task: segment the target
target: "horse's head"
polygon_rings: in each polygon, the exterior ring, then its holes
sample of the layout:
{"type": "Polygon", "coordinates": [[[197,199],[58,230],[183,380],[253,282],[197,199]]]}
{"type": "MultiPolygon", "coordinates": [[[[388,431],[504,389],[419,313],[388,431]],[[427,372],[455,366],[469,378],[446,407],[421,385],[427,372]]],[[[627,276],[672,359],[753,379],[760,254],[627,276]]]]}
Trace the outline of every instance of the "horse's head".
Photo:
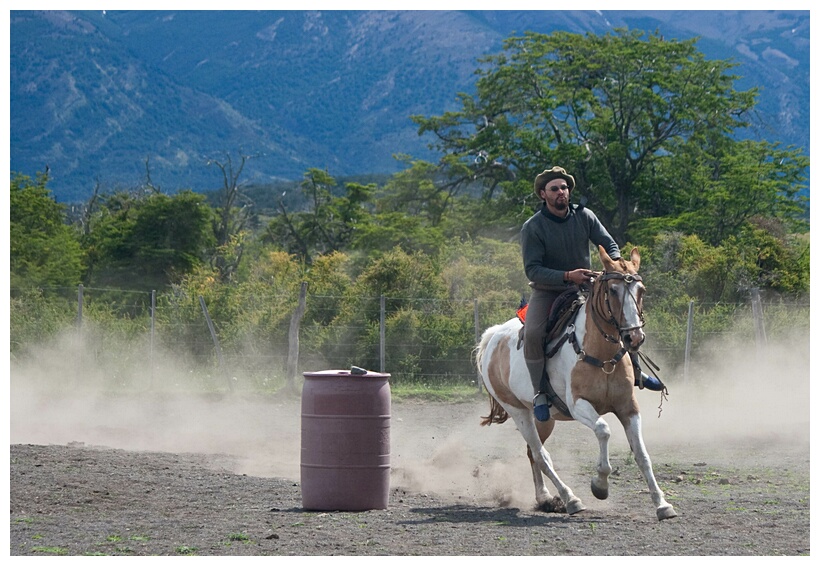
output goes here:
{"type": "Polygon", "coordinates": [[[604,322],[614,327],[625,348],[633,352],[638,350],[645,340],[642,301],[645,289],[638,271],[640,264],[640,255],[636,247],[631,250],[629,259],[612,260],[600,245],[599,252],[604,268],[604,273],[595,279],[600,291],[604,291],[600,296],[600,303],[596,302],[598,314],[604,322]]]}

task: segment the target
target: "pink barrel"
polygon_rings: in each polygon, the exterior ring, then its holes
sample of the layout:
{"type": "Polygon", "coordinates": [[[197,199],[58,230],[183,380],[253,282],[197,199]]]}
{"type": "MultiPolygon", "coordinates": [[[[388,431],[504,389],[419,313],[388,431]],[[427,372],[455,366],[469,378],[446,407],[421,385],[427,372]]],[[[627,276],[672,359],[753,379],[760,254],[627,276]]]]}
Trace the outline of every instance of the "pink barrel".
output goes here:
{"type": "Polygon", "coordinates": [[[359,511],[373,509],[386,509],[388,505],[390,466],[390,422],[391,400],[388,374],[369,372],[355,375],[346,369],[303,373],[305,379],[302,392],[301,437],[301,487],[303,508],[307,510],[328,510],[359,511]]]}

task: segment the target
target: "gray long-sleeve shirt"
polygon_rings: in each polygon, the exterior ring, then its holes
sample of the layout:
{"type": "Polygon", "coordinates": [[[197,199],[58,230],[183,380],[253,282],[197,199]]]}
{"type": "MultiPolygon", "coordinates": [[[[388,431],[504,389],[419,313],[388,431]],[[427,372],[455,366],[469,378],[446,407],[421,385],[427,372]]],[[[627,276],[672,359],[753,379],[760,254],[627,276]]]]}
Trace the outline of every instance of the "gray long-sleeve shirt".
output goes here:
{"type": "Polygon", "coordinates": [[[522,227],[520,237],[525,274],[535,287],[560,290],[568,285],[562,280],[564,272],[582,268],[591,269],[589,242],[603,246],[612,259],[620,258],[620,251],[616,243],[594,213],[588,209],[572,206],[566,218],[559,218],[543,208],[526,221],[522,227]]]}

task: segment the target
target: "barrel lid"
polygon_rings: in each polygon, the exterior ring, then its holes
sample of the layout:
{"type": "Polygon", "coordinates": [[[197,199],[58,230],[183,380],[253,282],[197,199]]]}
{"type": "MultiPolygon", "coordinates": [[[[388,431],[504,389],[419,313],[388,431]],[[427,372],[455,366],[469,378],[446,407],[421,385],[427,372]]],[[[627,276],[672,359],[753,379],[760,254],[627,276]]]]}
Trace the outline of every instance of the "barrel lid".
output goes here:
{"type": "Polygon", "coordinates": [[[375,372],[353,366],[353,367],[347,370],[342,370],[332,369],[313,372],[304,372],[303,377],[354,377],[377,378],[389,378],[391,374],[375,372]]]}

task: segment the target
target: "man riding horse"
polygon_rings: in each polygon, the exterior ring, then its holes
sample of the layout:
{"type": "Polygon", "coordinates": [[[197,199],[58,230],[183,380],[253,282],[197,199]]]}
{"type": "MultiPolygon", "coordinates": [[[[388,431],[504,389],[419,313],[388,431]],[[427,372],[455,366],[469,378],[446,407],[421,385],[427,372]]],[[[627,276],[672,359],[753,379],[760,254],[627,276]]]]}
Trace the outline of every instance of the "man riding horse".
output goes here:
{"type": "MultiPolygon", "coordinates": [[[[555,166],[537,175],[534,184],[534,192],[543,201],[540,209],[523,224],[520,235],[525,273],[530,282],[531,292],[524,329],[523,353],[533,386],[534,393],[533,408],[536,419],[546,421],[550,419],[549,404],[545,389],[548,378],[546,374],[545,345],[549,315],[556,298],[573,285],[582,285],[590,282],[596,274],[591,269],[589,242],[602,246],[613,261],[622,257],[617,244],[593,212],[582,205],[570,205],[570,198],[576,180],[561,167],[555,166]]],[[[658,379],[641,372],[636,354],[630,353],[635,371],[635,386],[661,392],[665,387],[658,379]]]]}

